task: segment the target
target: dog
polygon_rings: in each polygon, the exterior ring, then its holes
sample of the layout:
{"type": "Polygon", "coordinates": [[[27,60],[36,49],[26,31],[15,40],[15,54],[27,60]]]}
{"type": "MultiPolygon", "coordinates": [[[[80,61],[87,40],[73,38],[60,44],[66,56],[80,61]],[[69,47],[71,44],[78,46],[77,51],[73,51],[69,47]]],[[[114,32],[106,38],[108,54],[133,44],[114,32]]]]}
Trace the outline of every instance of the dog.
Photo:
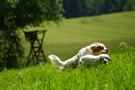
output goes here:
{"type": "Polygon", "coordinates": [[[92,66],[95,66],[99,64],[106,64],[109,62],[107,61],[112,61],[112,59],[108,56],[110,55],[105,54],[101,54],[97,56],[91,55],[86,55],[81,57],[78,62],[78,66],[79,68],[83,66],[85,67],[89,67],[88,68],[92,66]]]}
{"type": "Polygon", "coordinates": [[[94,55],[107,54],[108,52],[108,47],[107,49],[103,43],[95,42],[97,43],[90,44],[90,45],[83,48],[77,53],[79,54],[77,54],[71,58],[69,58],[69,59],[64,61],[60,60],[60,58],[58,56],[54,55],[48,55],[48,58],[51,60],[52,64],[58,66],[61,70],[69,68],[76,68],[78,66],[78,62],[81,57],[87,55],[94,55]]]}
{"type": "Polygon", "coordinates": [[[85,55],[94,55],[107,54],[108,52],[108,48],[106,48],[106,46],[102,43],[101,43],[95,42],[97,43],[90,44],[90,45],[85,47],[80,50],[78,54],[79,54],[79,57],[81,57],[85,55]]]}

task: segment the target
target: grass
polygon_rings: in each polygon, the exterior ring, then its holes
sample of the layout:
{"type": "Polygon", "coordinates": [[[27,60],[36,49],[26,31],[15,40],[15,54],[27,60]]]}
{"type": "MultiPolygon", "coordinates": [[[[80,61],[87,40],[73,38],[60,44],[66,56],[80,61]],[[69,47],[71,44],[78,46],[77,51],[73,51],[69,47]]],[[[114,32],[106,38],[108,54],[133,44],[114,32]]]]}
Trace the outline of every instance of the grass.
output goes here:
{"type": "MultiPolygon", "coordinates": [[[[43,47],[46,52],[46,55],[51,54],[56,54],[60,56],[63,60],[68,58],[72,56],[83,47],[97,41],[98,42],[102,42],[111,50],[115,49],[120,43],[121,42],[125,42],[132,46],[134,46],[135,44],[134,37],[135,39],[135,24],[134,26],[135,20],[135,12],[133,11],[134,12],[130,12],[116,13],[112,14],[104,15],[89,17],[76,18],[63,20],[62,24],[61,22],[57,27],[57,25],[53,23],[48,26],[47,27],[44,23],[39,27],[28,27],[28,30],[39,29],[47,29],[47,30],[44,42],[44,47],[43,47]],[[62,56],[70,56],[66,58],[62,56]],[[64,50],[64,54],[63,52],[64,50]]],[[[26,43],[24,45],[26,49],[28,47],[28,43],[26,43]]],[[[25,39],[22,33],[22,37],[24,41],[25,39]]]]}
{"type": "MultiPolygon", "coordinates": [[[[48,25],[50,26],[45,26],[44,23],[39,27],[28,27],[28,29],[42,29],[45,27],[48,31],[46,35],[44,43],[44,47],[43,47],[47,57],[48,54],[55,54],[59,56],[62,60],[66,60],[74,55],[83,47],[97,41],[102,42],[110,49],[109,54],[113,61],[112,63],[108,63],[107,65],[101,65],[87,69],[86,68],[82,69],[76,69],[68,71],[61,72],[57,72],[58,68],[55,67],[48,63],[45,65],[38,65],[36,68],[35,66],[27,68],[15,70],[5,70],[2,72],[0,72],[0,89],[5,90],[12,90],[16,89],[27,90],[52,90],[50,89],[59,90],[93,90],[93,89],[97,90],[101,89],[102,90],[114,90],[116,89],[121,90],[128,89],[133,90],[135,86],[135,77],[134,79],[135,73],[135,48],[134,50],[135,43],[135,39],[134,41],[135,35],[135,24],[134,26],[135,20],[135,12],[126,12],[122,13],[118,13],[91,17],[87,17],[68,19],[63,21],[58,27],[54,24],[48,25]],[[125,44],[120,42],[126,42],[128,45],[125,44]],[[120,43],[121,43],[120,47],[118,47],[120,43]]],[[[20,37],[21,37],[23,41],[23,44],[26,49],[26,56],[28,53],[29,49],[29,43],[25,41],[25,39],[23,35],[23,33],[22,32],[20,37]]]]}
{"type": "Polygon", "coordinates": [[[135,61],[134,63],[135,54],[134,52],[130,50],[131,52],[124,53],[120,54],[111,55],[113,62],[108,64],[109,65],[101,65],[87,69],[78,69],[67,71],[62,72],[58,72],[56,68],[49,64],[42,66],[26,68],[25,69],[17,70],[3,71],[5,72],[0,73],[0,88],[10,90],[10,89],[14,90],[18,89],[27,90],[31,89],[34,90],[49,90],[53,89],[58,90],[82,90],[91,90],[95,89],[112,90],[118,89],[122,90],[127,89],[134,89],[135,83],[135,77],[134,79],[135,71],[134,73],[135,67],[135,61]]]}

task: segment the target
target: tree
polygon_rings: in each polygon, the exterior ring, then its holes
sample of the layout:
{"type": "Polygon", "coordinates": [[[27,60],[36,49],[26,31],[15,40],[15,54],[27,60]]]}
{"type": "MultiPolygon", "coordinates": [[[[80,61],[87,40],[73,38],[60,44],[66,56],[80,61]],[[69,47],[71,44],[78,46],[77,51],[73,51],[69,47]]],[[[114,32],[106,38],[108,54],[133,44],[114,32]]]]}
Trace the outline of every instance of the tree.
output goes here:
{"type": "Polygon", "coordinates": [[[83,7],[82,6],[83,0],[64,0],[63,3],[64,1],[63,6],[65,11],[64,16],[67,18],[75,17],[79,17],[82,16],[83,7]]]}
{"type": "Polygon", "coordinates": [[[127,0],[105,0],[104,5],[104,13],[108,13],[117,12],[123,11],[123,9],[122,9],[125,4],[127,0]]]}
{"type": "MultiPolygon", "coordinates": [[[[21,44],[21,40],[17,32],[18,28],[23,28],[27,25],[34,25],[34,26],[38,25],[42,22],[45,21],[47,22],[51,20],[55,22],[57,22],[61,20],[62,18],[63,9],[62,6],[62,0],[0,0],[0,31],[4,34],[0,35],[4,38],[1,39],[5,42],[2,44],[4,48],[4,52],[0,52],[1,53],[2,53],[0,57],[1,61],[4,61],[5,63],[5,67],[10,68],[15,67],[16,69],[17,65],[17,62],[19,58],[23,56],[23,48],[21,44]]],[[[2,49],[1,47],[0,49],[2,49]]]]}
{"type": "Polygon", "coordinates": [[[126,4],[123,8],[124,11],[128,11],[135,10],[135,0],[128,0],[126,4]]]}
{"type": "Polygon", "coordinates": [[[64,2],[63,6],[65,10],[64,16],[68,18],[76,17],[85,16],[89,16],[102,14],[107,13],[119,12],[123,11],[123,9],[124,5],[126,9],[128,7],[133,9],[134,11],[135,7],[135,0],[64,0],[64,2]]]}
{"type": "Polygon", "coordinates": [[[64,14],[63,14],[66,18],[70,17],[70,8],[69,10],[70,6],[71,0],[63,0],[63,2],[64,14]]]}
{"type": "Polygon", "coordinates": [[[79,0],[71,0],[69,8],[70,12],[70,17],[79,17],[81,14],[81,1],[79,0]]]}
{"type": "Polygon", "coordinates": [[[104,4],[104,0],[85,0],[85,4],[87,8],[91,11],[91,13],[90,11],[91,15],[97,15],[102,13],[103,6],[104,4]]]}

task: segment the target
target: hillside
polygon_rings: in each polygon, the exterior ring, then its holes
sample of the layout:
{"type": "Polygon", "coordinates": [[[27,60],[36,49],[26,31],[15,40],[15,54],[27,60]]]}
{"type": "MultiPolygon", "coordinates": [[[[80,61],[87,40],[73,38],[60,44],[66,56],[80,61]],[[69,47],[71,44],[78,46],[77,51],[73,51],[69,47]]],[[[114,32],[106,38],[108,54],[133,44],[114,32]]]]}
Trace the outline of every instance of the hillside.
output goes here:
{"type": "MultiPolygon", "coordinates": [[[[134,79],[135,71],[134,73],[135,65],[135,38],[135,24],[135,12],[126,12],[122,13],[117,13],[105,15],[90,17],[75,18],[71,19],[63,20],[57,27],[54,23],[50,25],[45,28],[44,22],[40,27],[33,27],[35,28],[30,27],[28,28],[29,30],[40,29],[44,29],[44,28],[48,30],[45,37],[44,44],[44,49],[46,56],[49,54],[55,54],[59,56],[62,60],[64,60],[76,54],[80,48],[81,48],[93,42],[101,42],[105,44],[109,49],[109,54],[112,59],[112,63],[108,63],[107,65],[99,65],[99,66],[88,69],[85,68],[72,70],[71,71],[57,72],[58,68],[55,67],[48,63],[44,65],[38,65],[36,68],[35,66],[22,69],[14,70],[6,70],[6,69],[2,72],[0,72],[0,89],[5,90],[14,90],[19,89],[24,90],[22,89],[29,90],[52,90],[50,89],[59,90],[91,90],[96,89],[96,90],[100,89],[113,90],[117,89],[121,90],[128,89],[133,89],[135,84],[135,77],[134,79]],[[127,45],[124,43],[119,47],[117,46],[119,46],[121,42],[125,42],[129,45],[127,45]]],[[[25,47],[26,56],[27,56],[29,49],[29,44],[25,39],[23,34],[22,32],[20,38],[21,36],[23,43],[25,47]]]]}
{"type": "MultiPolygon", "coordinates": [[[[46,29],[48,30],[45,37],[44,44],[44,50],[45,50],[47,55],[50,54],[56,54],[62,57],[62,59],[64,55],[68,57],[63,59],[65,59],[66,59],[72,56],[81,48],[94,42],[102,42],[111,50],[117,48],[121,41],[122,42],[126,42],[130,45],[135,46],[135,40],[134,42],[135,34],[135,12],[124,12],[122,13],[116,13],[112,14],[104,15],[89,17],[76,18],[63,20],[63,22],[62,22],[57,25],[53,23],[48,26],[46,26],[43,22],[40,27],[32,28],[33,27],[28,28],[28,30],[37,29],[46,29]]],[[[27,49],[28,47],[29,43],[25,43],[24,45],[27,49]]],[[[23,40],[25,41],[24,37],[23,40]]]]}
{"type": "Polygon", "coordinates": [[[125,38],[134,38],[135,30],[135,12],[126,12],[122,13],[118,13],[105,15],[89,17],[80,18],[70,19],[65,20],[61,23],[60,23],[58,27],[54,25],[50,25],[50,27],[47,27],[48,33],[47,31],[46,42],[48,44],[53,44],[60,43],[58,44],[69,43],[67,44],[78,43],[90,42],[97,41],[101,41],[118,40],[125,38]]]}

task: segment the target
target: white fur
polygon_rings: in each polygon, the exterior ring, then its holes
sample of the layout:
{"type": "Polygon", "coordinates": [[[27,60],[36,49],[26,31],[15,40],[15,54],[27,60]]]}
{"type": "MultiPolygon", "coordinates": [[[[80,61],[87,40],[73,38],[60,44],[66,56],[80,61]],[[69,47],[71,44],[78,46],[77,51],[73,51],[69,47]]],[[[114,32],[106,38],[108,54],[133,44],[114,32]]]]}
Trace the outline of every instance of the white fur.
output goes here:
{"type": "Polygon", "coordinates": [[[94,66],[101,63],[105,63],[106,61],[106,63],[110,60],[112,59],[106,54],[102,54],[97,56],[91,55],[86,55],[80,58],[78,62],[78,66],[81,67],[82,65],[86,67],[89,67],[94,66]]]}
{"type": "Polygon", "coordinates": [[[62,61],[59,59],[60,58],[55,55],[49,55],[48,57],[51,61],[53,65],[60,67],[60,70],[71,68],[72,66],[76,64],[77,66],[78,62],[78,55],[76,55],[73,57],[65,61],[62,61]]]}
{"type": "Polygon", "coordinates": [[[105,48],[104,44],[100,43],[98,43],[99,45],[104,47],[104,49],[102,51],[94,53],[91,49],[91,47],[95,44],[92,44],[81,49],[78,53],[79,54],[77,54],[71,58],[67,60],[63,61],[59,60],[61,59],[55,55],[50,55],[47,57],[51,60],[52,64],[56,65],[56,66],[60,67],[61,71],[63,69],[67,69],[67,68],[75,66],[73,65],[78,65],[78,62],[81,57],[87,55],[98,55],[102,53],[107,52],[105,51],[109,49],[105,48]]]}
{"type": "Polygon", "coordinates": [[[89,49],[94,45],[92,44],[96,44],[94,43],[81,49],[78,54],[79,54],[79,57],[81,57],[85,55],[98,55],[106,52],[106,50],[108,50],[105,46],[104,44],[100,43],[97,44],[101,46],[105,48],[99,52],[95,52],[95,53],[91,51],[93,50],[89,49]]]}

